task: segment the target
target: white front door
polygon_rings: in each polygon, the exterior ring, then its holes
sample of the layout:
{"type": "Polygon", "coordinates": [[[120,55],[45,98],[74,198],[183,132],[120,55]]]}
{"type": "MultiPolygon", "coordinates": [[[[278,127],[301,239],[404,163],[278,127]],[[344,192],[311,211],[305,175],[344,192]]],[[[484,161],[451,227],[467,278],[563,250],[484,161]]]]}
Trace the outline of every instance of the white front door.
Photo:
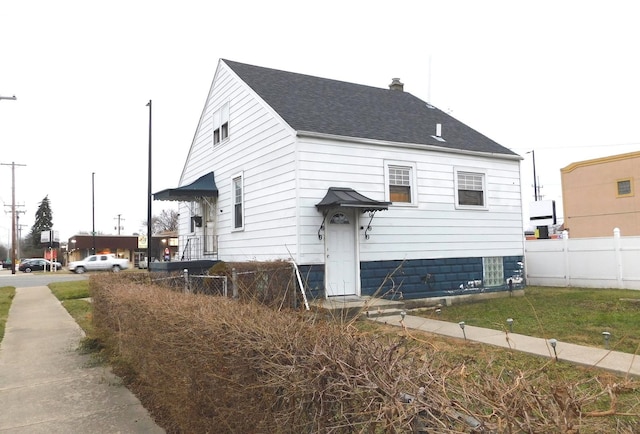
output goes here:
{"type": "Polygon", "coordinates": [[[325,266],[325,283],[327,296],[335,296],[354,295],[358,293],[359,268],[356,259],[356,245],[357,223],[355,213],[351,210],[331,210],[327,217],[326,227],[325,252],[326,257],[325,266]]]}

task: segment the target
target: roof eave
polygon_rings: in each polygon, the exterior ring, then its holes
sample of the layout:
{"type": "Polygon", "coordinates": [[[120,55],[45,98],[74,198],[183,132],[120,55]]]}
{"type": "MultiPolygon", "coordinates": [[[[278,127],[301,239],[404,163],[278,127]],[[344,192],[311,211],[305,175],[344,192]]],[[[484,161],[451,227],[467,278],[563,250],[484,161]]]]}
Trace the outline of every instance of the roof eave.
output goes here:
{"type": "Polygon", "coordinates": [[[518,161],[525,159],[521,156],[516,154],[511,154],[493,153],[477,151],[457,149],[428,144],[420,144],[401,142],[395,142],[364,138],[344,136],[315,132],[311,131],[297,130],[296,135],[300,137],[318,138],[328,140],[344,141],[354,143],[374,145],[385,146],[392,146],[413,149],[428,150],[436,152],[454,153],[457,154],[478,156],[518,161]]]}

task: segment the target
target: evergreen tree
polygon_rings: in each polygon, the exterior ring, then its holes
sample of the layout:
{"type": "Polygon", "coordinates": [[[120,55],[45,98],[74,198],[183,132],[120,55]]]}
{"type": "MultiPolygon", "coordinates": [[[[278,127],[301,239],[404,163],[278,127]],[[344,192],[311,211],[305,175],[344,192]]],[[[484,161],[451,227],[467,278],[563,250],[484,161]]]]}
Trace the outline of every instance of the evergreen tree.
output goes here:
{"type": "Polygon", "coordinates": [[[40,204],[35,214],[35,222],[28,236],[31,242],[34,247],[40,247],[41,233],[42,232],[51,230],[53,226],[52,217],[52,213],[48,196],[45,197],[40,204]]]}

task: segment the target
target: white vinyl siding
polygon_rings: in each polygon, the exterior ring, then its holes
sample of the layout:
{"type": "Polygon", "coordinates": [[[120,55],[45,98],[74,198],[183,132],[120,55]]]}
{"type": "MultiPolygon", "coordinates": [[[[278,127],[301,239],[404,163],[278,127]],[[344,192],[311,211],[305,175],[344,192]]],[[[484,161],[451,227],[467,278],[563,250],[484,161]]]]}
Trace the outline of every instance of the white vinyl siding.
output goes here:
{"type": "MultiPolygon", "coordinates": [[[[399,206],[394,203],[388,210],[378,211],[371,222],[370,239],[365,239],[366,224],[358,231],[360,260],[365,261],[460,257],[498,257],[523,254],[523,224],[521,206],[519,161],[506,159],[433,151],[380,144],[370,144],[301,137],[299,141],[298,167],[300,207],[300,261],[308,262],[323,262],[322,242],[318,238],[318,229],[322,222],[322,214],[314,207],[325,195],[329,187],[349,187],[374,200],[389,201],[387,166],[413,167],[415,181],[415,206],[399,206]],[[467,207],[462,213],[457,203],[457,168],[472,173],[484,174],[484,207],[467,207]],[[406,159],[397,160],[399,153],[406,159]]],[[[360,216],[361,222],[369,223],[369,215],[360,216]]]]}
{"type": "MultiPolygon", "coordinates": [[[[179,184],[186,185],[205,173],[213,171],[218,189],[216,225],[218,258],[229,261],[289,259],[297,254],[297,245],[294,132],[243,83],[221,63],[214,80],[191,146],[179,184]],[[214,128],[214,113],[227,103],[231,109],[229,113],[229,137],[212,147],[214,128]],[[242,177],[242,229],[236,229],[233,181],[240,173],[242,177]]],[[[181,218],[180,235],[188,232],[188,221],[181,218]]]]}
{"type": "MultiPolygon", "coordinates": [[[[294,259],[301,264],[323,264],[325,260],[324,241],[317,237],[323,217],[315,206],[325,195],[329,187],[349,187],[374,200],[389,201],[388,164],[411,169],[411,203],[395,203],[387,210],[375,212],[368,239],[363,235],[371,216],[358,213],[358,260],[365,261],[460,257],[497,257],[523,254],[523,225],[521,205],[519,160],[433,150],[390,143],[349,142],[308,136],[294,131],[221,62],[200,119],[180,180],[180,185],[186,185],[209,171],[214,171],[218,191],[215,229],[218,237],[218,258],[227,261],[294,259]],[[457,170],[484,174],[484,207],[473,206],[461,213],[457,201],[457,170]],[[233,127],[228,138],[213,146],[214,113],[229,103],[229,124],[233,127]],[[242,230],[235,229],[233,179],[242,176],[242,230]]],[[[180,218],[180,234],[189,233],[189,213],[185,209],[180,218]]]]}

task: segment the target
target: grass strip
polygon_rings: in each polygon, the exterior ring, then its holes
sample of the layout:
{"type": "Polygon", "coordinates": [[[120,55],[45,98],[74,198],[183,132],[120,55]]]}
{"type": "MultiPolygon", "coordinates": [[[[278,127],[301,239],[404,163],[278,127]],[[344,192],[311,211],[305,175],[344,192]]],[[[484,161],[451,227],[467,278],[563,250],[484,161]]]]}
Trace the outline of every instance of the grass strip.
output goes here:
{"type": "Polygon", "coordinates": [[[15,287],[7,286],[3,287],[0,287],[0,343],[4,336],[5,328],[12,300],[15,295],[15,287]]]}

